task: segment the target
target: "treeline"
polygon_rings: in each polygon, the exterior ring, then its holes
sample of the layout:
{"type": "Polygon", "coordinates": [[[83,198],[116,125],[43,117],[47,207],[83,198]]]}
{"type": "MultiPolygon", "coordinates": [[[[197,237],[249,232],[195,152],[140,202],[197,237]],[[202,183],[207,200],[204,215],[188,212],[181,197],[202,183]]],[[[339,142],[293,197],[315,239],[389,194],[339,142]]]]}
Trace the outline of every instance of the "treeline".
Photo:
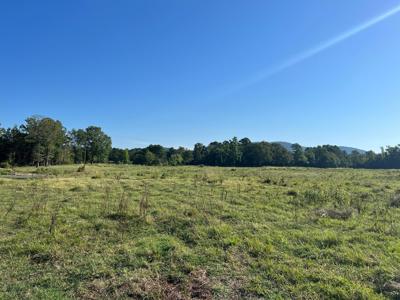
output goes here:
{"type": "Polygon", "coordinates": [[[0,162],[4,165],[28,165],[45,166],[57,164],[82,163],[102,163],[107,162],[129,164],[158,165],[204,165],[237,167],[282,166],[294,166],[328,168],[348,167],[355,168],[400,168],[400,146],[388,147],[377,154],[372,151],[362,153],[355,151],[349,154],[335,146],[328,145],[304,148],[295,143],[290,150],[277,143],[259,142],[253,142],[246,138],[239,140],[235,138],[222,142],[213,142],[206,146],[200,143],[196,143],[193,150],[181,147],[177,148],[166,148],[160,145],[151,145],[145,148],[125,149],[112,148],[111,138],[104,133],[100,127],[90,126],[85,129],[74,129],[68,132],[61,122],[50,118],[33,116],[27,119],[24,124],[10,128],[0,128],[0,162]]]}
{"type": "Polygon", "coordinates": [[[85,129],[80,129],[67,131],[60,121],[54,120],[50,118],[33,116],[26,119],[24,124],[10,128],[0,128],[0,161],[5,165],[28,165],[45,166],[58,164],[81,163],[96,163],[107,162],[111,149],[111,138],[104,133],[100,127],[90,126],[85,129]]]}
{"type": "Polygon", "coordinates": [[[400,168],[400,146],[392,147],[388,147],[382,150],[382,153],[377,154],[372,151],[362,153],[355,151],[349,154],[342,150],[337,146],[326,145],[322,146],[303,148],[298,144],[294,144],[290,150],[277,143],[259,142],[252,142],[247,137],[240,140],[234,138],[230,140],[222,142],[213,142],[206,146],[200,143],[196,143],[193,150],[182,148],[166,148],[159,145],[151,145],[145,148],[127,150],[113,148],[110,154],[110,161],[117,163],[127,163],[153,165],[198,165],[242,167],[279,166],[293,166],[327,168],[400,168]]]}

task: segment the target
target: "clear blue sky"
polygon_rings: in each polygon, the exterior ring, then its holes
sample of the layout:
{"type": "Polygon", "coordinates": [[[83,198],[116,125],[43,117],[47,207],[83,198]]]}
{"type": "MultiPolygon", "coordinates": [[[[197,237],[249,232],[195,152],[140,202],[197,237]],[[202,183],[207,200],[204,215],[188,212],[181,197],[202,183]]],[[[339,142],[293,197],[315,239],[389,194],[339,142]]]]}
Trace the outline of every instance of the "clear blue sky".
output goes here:
{"type": "Polygon", "coordinates": [[[400,0],[342,0],[332,1],[310,0],[299,1],[287,0],[217,0],[136,0],[90,0],[12,1],[0,1],[0,121],[4,127],[19,124],[28,116],[38,114],[61,120],[68,129],[99,125],[113,138],[114,147],[133,147],[156,143],[168,146],[192,146],[196,141],[207,143],[236,136],[258,140],[299,142],[304,145],[335,144],[377,150],[382,146],[400,144],[400,13],[396,13],[337,42],[338,37],[400,5],[400,0]]]}

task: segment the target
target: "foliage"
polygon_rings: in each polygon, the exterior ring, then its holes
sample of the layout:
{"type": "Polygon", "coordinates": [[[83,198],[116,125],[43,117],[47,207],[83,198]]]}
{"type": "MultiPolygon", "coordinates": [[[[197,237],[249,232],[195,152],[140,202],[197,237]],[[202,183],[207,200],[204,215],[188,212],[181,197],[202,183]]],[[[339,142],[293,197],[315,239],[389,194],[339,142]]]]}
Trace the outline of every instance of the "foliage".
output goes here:
{"type": "Polygon", "coordinates": [[[107,162],[111,147],[111,138],[104,134],[100,127],[90,126],[85,129],[73,130],[69,132],[64,128],[61,122],[47,117],[32,116],[26,119],[25,123],[19,127],[16,127],[0,130],[0,162],[6,162],[13,165],[26,165],[47,166],[57,164],[65,164],[73,162],[80,163],[86,163],[107,162]]]}
{"type": "Polygon", "coordinates": [[[63,127],[60,121],[35,116],[27,119],[25,123],[19,127],[5,129],[0,127],[0,162],[6,162],[12,165],[44,165],[65,164],[73,162],[81,164],[110,162],[120,164],[163,165],[200,165],[240,167],[281,166],[316,167],[321,168],[400,168],[400,145],[383,149],[381,153],[377,154],[371,151],[365,153],[355,152],[348,154],[337,146],[327,145],[304,148],[297,144],[293,144],[291,151],[287,149],[278,143],[270,143],[265,141],[253,142],[247,138],[239,140],[235,137],[229,140],[221,142],[215,141],[206,146],[200,143],[195,144],[193,150],[181,147],[177,148],[168,148],[154,144],[144,148],[125,149],[111,148],[111,138],[104,133],[100,127],[90,126],[85,129],[74,129],[69,132],[63,127]]]}

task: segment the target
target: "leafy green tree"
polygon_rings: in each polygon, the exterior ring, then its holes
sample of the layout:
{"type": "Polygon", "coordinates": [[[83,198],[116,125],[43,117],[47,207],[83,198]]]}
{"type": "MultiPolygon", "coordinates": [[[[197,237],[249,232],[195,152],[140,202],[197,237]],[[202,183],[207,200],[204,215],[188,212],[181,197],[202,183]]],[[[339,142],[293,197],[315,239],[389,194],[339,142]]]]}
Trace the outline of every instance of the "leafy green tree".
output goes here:
{"type": "Polygon", "coordinates": [[[292,145],[293,157],[294,164],[297,166],[305,166],[308,164],[308,160],[305,154],[304,150],[302,146],[296,143],[292,145]]]}
{"type": "Polygon", "coordinates": [[[281,145],[276,143],[272,143],[271,145],[272,157],[272,164],[278,166],[286,166],[291,165],[291,164],[293,160],[292,154],[285,148],[281,145]]]}
{"type": "Polygon", "coordinates": [[[125,164],[129,164],[130,162],[129,153],[128,149],[125,149],[123,152],[123,163],[125,164]]]}
{"type": "Polygon", "coordinates": [[[7,162],[12,165],[26,165],[31,163],[31,151],[32,153],[31,145],[26,143],[26,134],[21,131],[17,126],[12,128],[4,129],[0,138],[0,162],[7,162]]]}
{"type": "Polygon", "coordinates": [[[242,138],[239,142],[241,146],[245,146],[251,144],[251,140],[248,138],[242,138]]]}
{"type": "Polygon", "coordinates": [[[197,165],[199,164],[203,164],[205,163],[204,159],[205,160],[207,154],[207,150],[205,146],[204,145],[200,143],[196,143],[194,146],[193,155],[193,163],[197,165]]]}
{"type": "Polygon", "coordinates": [[[183,160],[182,164],[189,165],[187,164],[192,164],[193,162],[193,151],[187,149],[183,149],[185,150],[181,153],[181,155],[183,159],[183,160]]]}
{"type": "Polygon", "coordinates": [[[159,160],[158,160],[156,155],[152,152],[150,150],[146,149],[144,155],[144,161],[146,165],[157,165],[159,164],[159,160]]]}
{"type": "Polygon", "coordinates": [[[330,147],[325,145],[326,146],[319,146],[315,148],[316,167],[325,168],[334,168],[339,167],[341,162],[340,161],[339,157],[334,153],[330,147]]]}
{"type": "Polygon", "coordinates": [[[181,154],[179,153],[176,153],[172,154],[169,160],[169,164],[173,166],[181,165],[183,162],[183,158],[181,154]]]}
{"type": "Polygon", "coordinates": [[[74,128],[69,134],[75,163],[86,163],[87,159],[87,152],[88,148],[87,141],[87,135],[85,130],[81,129],[75,130],[74,128]]]}
{"type": "Polygon", "coordinates": [[[208,145],[207,150],[207,155],[204,160],[205,165],[206,164],[218,166],[223,166],[225,161],[226,155],[225,150],[226,152],[226,148],[223,143],[215,142],[213,142],[208,145]]]}
{"type": "Polygon", "coordinates": [[[225,160],[225,165],[230,166],[236,166],[240,165],[242,157],[242,155],[241,146],[236,137],[234,137],[234,138],[226,143],[225,144],[227,147],[226,153],[227,157],[225,160]]]}
{"type": "Polygon", "coordinates": [[[316,162],[315,149],[310,147],[309,147],[305,149],[304,153],[306,157],[308,164],[308,165],[313,167],[316,166],[316,162]]]}
{"type": "Polygon", "coordinates": [[[102,131],[100,127],[92,126],[86,128],[86,145],[87,161],[91,163],[98,163],[107,162],[109,154],[111,150],[111,138],[102,131]]]}
{"type": "Polygon", "coordinates": [[[272,153],[270,144],[266,142],[260,142],[256,143],[251,143],[246,146],[246,151],[244,151],[242,161],[242,165],[247,166],[255,167],[260,166],[266,166],[271,164],[272,162],[272,153]]]}
{"type": "Polygon", "coordinates": [[[109,155],[109,161],[113,163],[123,163],[124,161],[124,150],[117,148],[112,148],[112,149],[109,155]]]}
{"type": "Polygon", "coordinates": [[[155,158],[152,164],[158,165],[167,163],[167,158],[166,151],[164,147],[160,145],[149,145],[146,149],[153,153],[155,158]]]}
{"type": "Polygon", "coordinates": [[[134,149],[132,150],[131,151],[131,155],[130,155],[132,163],[135,164],[143,165],[147,164],[145,153],[146,153],[147,149],[134,149]]]}
{"type": "Polygon", "coordinates": [[[22,131],[26,133],[26,142],[32,146],[32,154],[31,152],[32,162],[38,166],[41,164],[47,166],[52,163],[59,163],[59,158],[57,154],[62,153],[61,148],[66,145],[66,132],[60,121],[56,121],[50,118],[45,117],[45,118],[35,116],[26,119],[25,123],[22,127],[22,131]]]}
{"type": "Polygon", "coordinates": [[[85,129],[72,130],[70,134],[71,140],[71,144],[73,149],[74,157],[74,161],[77,163],[82,163],[86,164],[87,162],[94,163],[98,163],[107,162],[112,149],[111,146],[111,138],[104,133],[100,127],[90,126],[85,129]]]}

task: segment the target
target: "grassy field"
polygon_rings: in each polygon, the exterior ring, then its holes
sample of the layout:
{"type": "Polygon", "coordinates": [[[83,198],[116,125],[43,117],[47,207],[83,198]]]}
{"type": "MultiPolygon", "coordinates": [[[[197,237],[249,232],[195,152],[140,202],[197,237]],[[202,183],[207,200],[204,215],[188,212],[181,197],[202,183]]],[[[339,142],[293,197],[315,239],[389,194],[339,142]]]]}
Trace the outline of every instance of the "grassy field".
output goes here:
{"type": "Polygon", "coordinates": [[[0,238],[0,299],[125,299],[330,299],[400,299],[400,171],[282,168],[159,167],[94,165],[78,171],[78,166],[62,166],[45,169],[17,168],[17,172],[35,174],[18,178],[7,178],[8,171],[0,169],[0,238]]]}

